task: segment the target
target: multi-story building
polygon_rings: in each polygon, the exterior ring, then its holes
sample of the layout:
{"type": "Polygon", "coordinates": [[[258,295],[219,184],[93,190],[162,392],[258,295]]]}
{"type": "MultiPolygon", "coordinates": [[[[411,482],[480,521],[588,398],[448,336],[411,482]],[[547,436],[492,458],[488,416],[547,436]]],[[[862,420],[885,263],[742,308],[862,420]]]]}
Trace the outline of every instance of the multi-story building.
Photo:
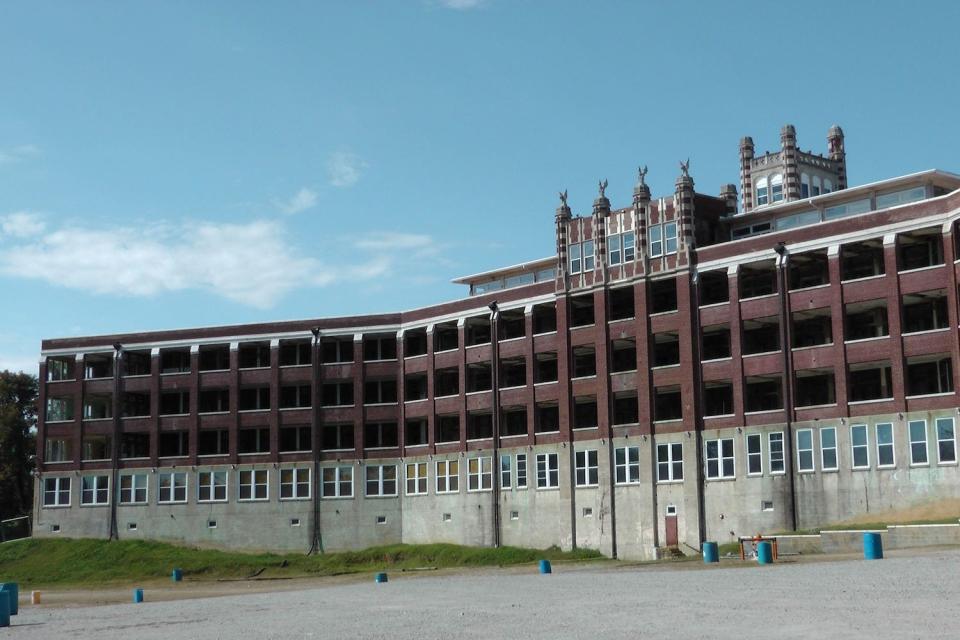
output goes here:
{"type": "Polygon", "coordinates": [[[830,129],[828,157],[798,151],[793,127],[783,128],[781,152],[755,157],[749,137],[740,143],[742,212],[735,185],[724,185],[718,198],[696,192],[686,163],[671,195],[653,199],[641,173],[629,206],[612,209],[603,184],[590,214],[574,218],[564,195],[555,217],[556,255],[456,280],[471,290],[465,299],[398,313],[43,341],[35,534],[152,539],[249,548],[339,550],[392,542],[451,542],[475,545],[590,547],[619,557],[650,558],[666,547],[697,549],[701,540],[816,526],[861,514],[960,496],[957,460],[958,266],[959,175],[932,170],[847,189],[843,132],[830,129]]]}

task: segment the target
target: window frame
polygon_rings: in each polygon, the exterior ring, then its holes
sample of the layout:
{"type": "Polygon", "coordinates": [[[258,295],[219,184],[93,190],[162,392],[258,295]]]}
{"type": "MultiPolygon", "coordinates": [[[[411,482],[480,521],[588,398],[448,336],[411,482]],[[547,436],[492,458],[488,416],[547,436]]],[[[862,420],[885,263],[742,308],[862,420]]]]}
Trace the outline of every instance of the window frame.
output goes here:
{"type": "Polygon", "coordinates": [[[209,470],[197,472],[197,503],[223,503],[228,501],[229,492],[229,473],[225,470],[209,470]],[[222,485],[216,482],[218,474],[223,474],[223,480],[222,485]],[[201,497],[205,488],[210,492],[207,498],[201,497]],[[222,498],[216,497],[217,490],[222,488],[222,498]],[[207,476],[208,482],[204,483],[204,476],[207,476]]]}
{"type": "Polygon", "coordinates": [[[442,494],[456,494],[460,492],[459,486],[460,470],[459,459],[450,459],[448,460],[437,460],[435,463],[435,493],[439,495],[442,494]],[[450,469],[451,465],[455,465],[456,469],[452,473],[450,469]],[[443,488],[441,488],[441,479],[443,482],[443,488]]]}
{"type": "Polygon", "coordinates": [[[745,435],[744,441],[747,463],[747,477],[757,477],[763,475],[763,438],[761,433],[751,433],[745,435]],[[754,459],[758,460],[759,468],[756,472],[752,470],[754,459]],[[756,452],[751,450],[751,444],[752,440],[758,444],[756,452]]]}
{"type": "Polygon", "coordinates": [[[158,472],[157,492],[157,504],[184,504],[188,503],[189,477],[187,473],[182,471],[169,471],[167,472],[158,472]],[[183,498],[178,500],[176,497],[178,491],[182,488],[183,494],[183,498]],[[169,486],[165,488],[163,485],[164,478],[170,478],[169,486]],[[164,490],[169,491],[169,497],[165,500],[162,498],[164,490]],[[183,478],[183,484],[181,488],[178,484],[177,480],[183,478]]]}
{"type": "Polygon", "coordinates": [[[599,487],[599,455],[597,449],[585,449],[575,451],[575,486],[579,488],[599,487]],[[581,472],[584,477],[581,482],[581,472]]]}
{"type": "Polygon", "coordinates": [[[851,469],[856,470],[866,470],[870,469],[870,458],[869,433],[868,424],[850,424],[851,469]],[[857,449],[862,449],[866,454],[866,463],[863,465],[858,465],[856,461],[857,449]],[[865,440],[863,444],[856,444],[854,434],[862,430],[865,440]]]}
{"type": "Polygon", "coordinates": [[[591,240],[586,240],[581,243],[582,247],[581,254],[582,254],[583,272],[586,273],[594,270],[596,265],[595,242],[592,238],[591,240]]]}
{"type": "Polygon", "coordinates": [[[398,466],[397,464],[376,464],[374,465],[365,465],[365,497],[374,498],[396,497],[399,496],[400,480],[398,466]],[[394,491],[390,493],[385,492],[385,486],[387,482],[392,482],[394,486],[394,491]],[[369,491],[371,482],[377,482],[377,493],[370,493],[369,491]],[[388,468],[393,468],[393,479],[386,478],[385,470],[388,468]],[[370,477],[370,469],[376,469],[377,478],[373,481],[370,477]]]}
{"type": "Polygon", "coordinates": [[[321,467],[321,499],[352,499],[354,496],[354,478],[353,467],[350,465],[338,465],[334,466],[325,466],[321,467]],[[328,472],[332,472],[332,480],[328,479],[328,472]],[[328,493],[328,487],[332,487],[332,493],[328,493]],[[348,489],[348,492],[344,492],[345,485],[348,489]],[[343,478],[346,475],[350,475],[348,479],[343,478]]]}
{"type": "Polygon", "coordinates": [[[44,478],[42,505],[45,508],[61,508],[70,507],[72,502],[72,478],[68,476],[57,476],[51,477],[49,476],[44,478]],[[51,481],[55,484],[53,490],[47,489],[47,483],[51,481]],[[52,493],[54,500],[48,503],[47,498],[52,493]],[[66,502],[62,502],[60,498],[66,493],[66,502]],[[61,486],[65,483],[66,487],[61,486]]]}
{"type": "Polygon", "coordinates": [[[669,442],[656,444],[657,466],[657,484],[677,483],[683,481],[683,442],[669,442]],[[665,449],[667,453],[666,460],[661,460],[660,457],[661,446],[665,449]],[[667,471],[667,478],[663,479],[660,475],[664,464],[667,471]],[[680,455],[679,459],[674,455],[677,446],[679,447],[680,455]],[[680,473],[677,477],[677,464],[679,464],[680,473]]]}
{"type": "Polygon", "coordinates": [[[616,447],[614,454],[614,471],[615,485],[623,486],[640,484],[640,446],[616,447]],[[621,462],[621,453],[623,462],[621,462]]]}
{"type": "Polygon", "coordinates": [[[929,441],[929,435],[927,431],[927,420],[922,419],[916,420],[909,420],[907,424],[907,432],[910,454],[910,467],[918,467],[929,466],[930,462],[929,441]],[[923,432],[923,440],[922,440],[924,455],[924,460],[921,462],[916,462],[914,454],[914,445],[918,444],[922,441],[914,439],[913,430],[913,425],[921,425],[923,432]]]}
{"type": "Polygon", "coordinates": [[[312,498],[312,468],[306,467],[289,467],[287,468],[281,468],[279,472],[279,488],[280,486],[279,500],[284,501],[307,500],[312,498]],[[302,484],[306,484],[306,495],[300,495],[299,490],[302,484]],[[284,482],[284,473],[290,473],[290,481],[284,482]],[[285,487],[289,487],[290,495],[284,496],[285,487]],[[306,474],[306,482],[302,481],[300,477],[302,474],[306,474]]]}
{"type": "Polygon", "coordinates": [[[119,500],[118,504],[123,506],[134,505],[144,505],[149,504],[149,475],[145,473],[125,473],[119,475],[119,500]],[[124,479],[130,478],[131,486],[124,488],[124,479]],[[142,488],[137,486],[137,478],[142,478],[144,482],[142,488]],[[138,490],[143,492],[143,500],[136,499],[138,490]],[[129,500],[124,499],[125,493],[129,495],[129,500]]]}
{"type": "Polygon", "coordinates": [[[798,429],[796,432],[796,464],[798,473],[812,473],[816,471],[815,445],[813,435],[813,429],[808,428],[806,429],[798,429]],[[801,435],[809,437],[809,448],[801,447],[801,435]],[[801,455],[809,452],[809,467],[804,466],[801,455]]]}
{"type": "Polygon", "coordinates": [[[678,232],[679,230],[678,223],[675,219],[674,221],[665,222],[663,223],[664,255],[675,255],[678,251],[678,232]],[[670,230],[672,226],[672,231],[670,230]]]}
{"type": "Polygon", "coordinates": [[[492,458],[489,456],[475,456],[467,459],[467,493],[478,493],[492,490],[492,458]],[[471,468],[475,462],[477,466],[476,471],[471,468]]]}
{"type": "Polygon", "coordinates": [[[508,454],[502,454],[500,457],[500,464],[499,468],[500,478],[499,489],[503,491],[512,490],[512,479],[513,475],[512,456],[508,454]]]}
{"type": "Polygon", "coordinates": [[[649,257],[660,257],[664,255],[663,250],[663,237],[661,225],[658,224],[649,226],[649,232],[648,245],[649,257]]]}
{"type": "Polygon", "coordinates": [[[556,453],[536,453],[536,490],[552,490],[559,489],[560,484],[559,479],[559,455],[556,453]]]}
{"type": "Polygon", "coordinates": [[[515,458],[516,478],[516,490],[524,490],[528,488],[528,481],[527,454],[516,454],[515,458]]]}
{"type": "Polygon", "coordinates": [[[935,425],[937,440],[937,451],[938,465],[957,465],[956,435],[956,425],[953,417],[947,416],[935,418],[935,425]],[[948,460],[944,461],[941,455],[941,443],[950,442],[953,454],[952,460],[948,460]],[[940,437],[940,421],[950,421],[951,438],[948,440],[940,437]]]}
{"type": "Polygon", "coordinates": [[[770,475],[786,475],[786,461],[784,444],[785,440],[785,434],[781,431],[776,431],[767,433],[768,457],[768,466],[770,475]],[[775,441],[778,446],[779,450],[777,459],[774,457],[775,449],[774,445],[775,441]],[[776,470],[776,463],[779,464],[780,469],[776,470]]]}
{"type": "Polygon", "coordinates": [[[110,476],[107,474],[86,474],[81,476],[80,493],[80,506],[86,507],[101,506],[108,506],[110,503],[110,476]],[[92,487],[88,489],[86,486],[87,481],[92,481],[92,487]],[[92,494],[92,500],[87,500],[86,494],[92,494]],[[101,483],[105,484],[105,487],[100,487],[101,483]]]}
{"type": "Polygon", "coordinates": [[[837,428],[833,426],[827,427],[820,427],[819,432],[820,458],[821,462],[821,471],[839,471],[839,456],[838,433],[837,428]],[[824,440],[824,435],[831,431],[833,435],[833,442],[832,446],[827,446],[824,440]],[[827,451],[833,451],[833,461],[832,465],[827,465],[826,454],[827,451]]]}
{"type": "Polygon", "coordinates": [[[893,423],[889,422],[879,422],[874,424],[874,430],[875,444],[877,456],[877,469],[889,469],[896,468],[895,435],[893,423]],[[880,443],[880,428],[883,427],[889,429],[889,435],[890,441],[885,443],[880,443]],[[890,463],[882,463],[881,447],[889,448],[890,463]]]}
{"type": "Polygon", "coordinates": [[[238,502],[265,502],[270,500],[270,474],[268,469],[246,469],[237,471],[238,502]],[[257,497],[258,487],[264,487],[264,497],[257,497]],[[258,474],[263,473],[266,478],[266,482],[262,483],[258,481],[258,474]],[[249,491],[249,497],[244,498],[243,495],[245,486],[249,491]],[[249,482],[244,482],[245,473],[249,478],[249,482]]]}
{"type": "Polygon", "coordinates": [[[570,245],[570,250],[568,258],[569,268],[569,274],[579,274],[582,270],[582,256],[580,243],[574,243],[570,245]]]}
{"type": "Polygon", "coordinates": [[[417,496],[428,495],[429,491],[428,488],[429,474],[427,462],[408,462],[404,464],[404,481],[405,495],[410,496],[417,496]],[[411,467],[415,473],[411,474],[411,467]],[[411,486],[415,489],[411,492],[411,486]]]}
{"type": "Polygon", "coordinates": [[[736,466],[735,445],[733,436],[728,438],[717,438],[704,441],[704,472],[706,480],[718,481],[736,479],[736,466]],[[717,454],[713,459],[717,466],[717,474],[711,476],[709,467],[711,459],[709,455],[709,447],[710,443],[717,443],[717,454]],[[729,459],[733,467],[732,473],[728,474],[725,472],[724,463],[729,459]],[[730,456],[725,456],[723,451],[725,442],[730,442],[730,456]]]}

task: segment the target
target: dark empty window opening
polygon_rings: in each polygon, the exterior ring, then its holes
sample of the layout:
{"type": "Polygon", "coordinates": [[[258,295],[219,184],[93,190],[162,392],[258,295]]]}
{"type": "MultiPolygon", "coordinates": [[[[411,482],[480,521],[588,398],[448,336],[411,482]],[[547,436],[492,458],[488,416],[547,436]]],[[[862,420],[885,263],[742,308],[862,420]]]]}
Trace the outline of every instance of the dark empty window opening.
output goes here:
{"type": "Polygon", "coordinates": [[[635,317],[634,291],[634,287],[621,287],[609,290],[609,319],[612,321],[631,319],[635,317]]]}
{"type": "Polygon", "coordinates": [[[541,334],[555,332],[557,328],[556,306],[554,302],[548,304],[538,304],[533,307],[533,330],[534,334],[541,334]]]}
{"type": "Polygon", "coordinates": [[[789,257],[788,266],[789,289],[794,290],[807,288],[829,284],[829,273],[827,249],[794,254],[789,257]]]}
{"type": "Polygon", "coordinates": [[[699,284],[700,304],[704,306],[708,305],[724,303],[729,301],[729,284],[728,275],[726,270],[715,270],[699,273],[699,284]]]}
{"type": "Polygon", "coordinates": [[[661,332],[653,335],[653,354],[654,366],[668,366],[680,364],[680,358],[679,335],[677,332],[661,332]]]}
{"type": "Polygon", "coordinates": [[[525,407],[521,406],[515,407],[505,407],[502,411],[502,416],[501,435],[506,436],[518,436],[527,434],[527,412],[525,407]]]}
{"type": "Polygon", "coordinates": [[[404,357],[414,357],[427,354],[428,348],[427,332],[426,328],[410,329],[404,333],[404,357]]]}
{"type": "Polygon", "coordinates": [[[355,448],[354,433],[354,426],[350,423],[336,424],[324,425],[322,429],[322,448],[325,450],[350,450],[355,448]]]}
{"type": "Polygon", "coordinates": [[[887,309],[887,302],[884,298],[868,301],[845,304],[845,339],[851,341],[885,336],[889,335],[887,309]]]}
{"type": "Polygon", "coordinates": [[[190,396],[189,391],[167,391],[161,393],[160,400],[160,415],[184,415],[190,413],[190,396]]]}
{"type": "Polygon", "coordinates": [[[309,408],[312,404],[311,389],[310,385],[304,384],[299,385],[286,385],[281,387],[280,392],[280,408],[309,408]]]}
{"type": "MultiPolygon", "coordinates": [[[[113,408],[112,395],[108,394],[89,394],[84,397],[83,418],[85,420],[108,419],[113,417],[113,408]]],[[[161,412],[163,407],[163,394],[161,397],[161,412]]]]}
{"type": "Polygon", "coordinates": [[[637,370],[637,361],[636,342],[632,337],[628,339],[617,339],[612,341],[611,346],[611,356],[610,365],[612,373],[630,372],[637,370]]]}
{"type": "Polygon", "coordinates": [[[951,357],[947,354],[935,355],[907,358],[906,375],[907,395],[912,396],[953,393],[952,366],[951,357]]]}
{"type": "Polygon", "coordinates": [[[201,413],[216,413],[227,412],[230,410],[229,403],[229,391],[226,389],[204,389],[199,392],[198,399],[198,411],[201,413]]]}
{"type": "Polygon", "coordinates": [[[327,382],[322,384],[322,406],[349,406],[354,404],[353,384],[352,381],[344,381],[340,382],[327,382]]]}
{"type": "Polygon", "coordinates": [[[113,375],[113,360],[114,358],[112,354],[91,354],[84,357],[84,377],[87,379],[108,378],[113,375]]]}
{"type": "Polygon", "coordinates": [[[454,350],[459,347],[458,329],[455,322],[436,324],[434,330],[434,352],[440,352],[454,350]]]}
{"type": "Polygon", "coordinates": [[[770,317],[747,320],[742,321],[743,333],[743,355],[773,352],[780,350],[780,335],[779,320],[775,315],[770,317]]]}
{"type": "Polygon", "coordinates": [[[395,360],[397,357],[397,340],[395,335],[372,336],[364,336],[363,343],[363,357],[364,361],[378,361],[395,360]]]}
{"type": "Polygon", "coordinates": [[[578,429],[590,429],[598,427],[597,412],[597,404],[595,396],[585,396],[583,397],[578,397],[574,399],[574,421],[573,428],[578,429]]]}
{"type": "Polygon", "coordinates": [[[492,413],[467,413],[467,440],[474,440],[492,438],[493,434],[493,417],[492,413]]]}
{"type": "Polygon", "coordinates": [[[903,319],[903,332],[908,333],[948,328],[949,324],[947,309],[947,299],[945,290],[934,290],[930,291],[904,295],[902,299],[903,319]]]}
{"type": "Polygon", "coordinates": [[[158,443],[158,457],[181,457],[189,455],[189,433],[186,431],[171,431],[169,432],[160,432],[158,443]]]}
{"type": "Polygon", "coordinates": [[[832,321],[830,308],[823,308],[805,311],[792,312],[792,347],[797,348],[828,344],[832,343],[832,321]]]}
{"type": "Polygon", "coordinates": [[[556,352],[545,352],[543,353],[537,353],[535,356],[534,383],[556,382],[558,379],[558,361],[556,352]]]}
{"type": "Polygon", "coordinates": [[[571,322],[571,327],[577,327],[593,325],[595,323],[594,298],[592,294],[573,297],[569,299],[570,304],[571,322]]]}
{"type": "Polygon", "coordinates": [[[244,369],[269,367],[271,363],[271,351],[269,342],[260,342],[256,343],[244,343],[239,346],[238,360],[239,368],[244,369]]]}
{"type": "Polygon", "coordinates": [[[613,421],[613,425],[628,425],[637,424],[639,420],[639,408],[637,394],[638,393],[634,390],[615,393],[613,399],[613,410],[612,415],[613,421]]]}
{"type": "Polygon", "coordinates": [[[453,396],[459,394],[459,372],[457,367],[451,367],[449,368],[437,369],[434,374],[435,397],[453,396]]]}
{"type": "MultiPolygon", "coordinates": [[[[165,349],[160,351],[160,370],[162,374],[185,373],[191,371],[191,358],[189,349],[165,349]]],[[[204,370],[203,366],[204,362],[204,354],[219,347],[201,347],[199,352],[200,358],[199,366],[200,370],[204,370]]],[[[226,353],[225,360],[221,368],[225,370],[230,368],[229,357],[229,349],[225,344],[222,348],[226,353]]]]}
{"type": "Polygon", "coordinates": [[[392,378],[387,379],[373,380],[364,381],[364,404],[394,404],[398,401],[397,388],[397,381],[392,378]]]}
{"type": "Polygon", "coordinates": [[[150,455],[150,434],[146,433],[123,433],[120,437],[120,457],[125,459],[140,458],[148,458],[150,455]]]}
{"type": "Polygon", "coordinates": [[[796,397],[794,402],[796,407],[803,407],[836,404],[834,371],[830,369],[816,369],[814,370],[800,370],[796,371],[795,391],[796,397]]]}
{"type": "Polygon", "coordinates": [[[455,414],[445,415],[437,416],[438,426],[439,431],[438,442],[444,443],[449,442],[459,442],[461,438],[460,420],[459,415],[455,414]]]}
{"type": "Polygon", "coordinates": [[[492,388],[491,371],[490,363],[486,362],[467,364],[466,373],[466,392],[470,393],[484,391],[488,391],[492,388]]]}
{"type": "Polygon", "coordinates": [[[500,365],[501,369],[499,383],[500,388],[522,387],[526,385],[526,363],[523,357],[517,358],[510,358],[502,360],[500,365]]]}
{"type": "Polygon", "coordinates": [[[734,414],[733,397],[733,384],[729,381],[713,381],[704,383],[704,416],[726,416],[734,414]]]}
{"type": "Polygon", "coordinates": [[[931,227],[897,235],[897,243],[898,265],[899,271],[906,271],[943,264],[944,260],[943,256],[942,235],[939,227],[931,227]]]}
{"type": "Polygon", "coordinates": [[[280,366],[302,366],[311,364],[312,360],[312,346],[310,340],[286,340],[280,342],[279,351],[279,362],[280,366]]]}
{"type": "Polygon", "coordinates": [[[745,299],[778,293],[776,266],[774,260],[766,260],[746,265],[742,265],[738,275],[739,291],[740,299],[745,299]]]}
{"type": "MultiPolygon", "coordinates": [[[[230,366],[230,350],[228,345],[213,345],[211,346],[201,346],[199,352],[199,371],[205,371],[229,370],[230,366]]],[[[176,362],[170,362],[161,365],[165,369],[167,365],[173,366],[176,371],[176,362]]],[[[189,363],[186,369],[189,370],[189,363]]]]}
{"type": "Polygon", "coordinates": [[[250,411],[265,410],[270,408],[270,387],[256,387],[254,388],[241,388],[238,395],[240,411],[250,411]]]}
{"type": "Polygon", "coordinates": [[[535,426],[535,432],[540,433],[559,432],[559,406],[555,403],[539,403],[536,405],[535,426]]]}
{"type": "Polygon", "coordinates": [[[884,252],[882,239],[873,239],[865,241],[843,245],[840,250],[841,264],[841,280],[846,281],[860,279],[882,275],[885,271],[884,252]]]}
{"type": "Polygon", "coordinates": [[[573,378],[596,376],[596,348],[592,345],[573,346],[573,378]]]}
{"type": "Polygon", "coordinates": [[[677,309],[677,283],[675,278],[657,280],[650,283],[650,312],[655,314],[676,311],[677,309]]]}
{"type": "Polygon", "coordinates": [[[476,345],[487,344],[491,342],[491,328],[489,316],[482,316],[465,319],[465,340],[466,346],[472,346],[476,345]]]}
{"type": "Polygon", "coordinates": [[[409,374],[405,377],[404,384],[404,401],[413,401],[424,400],[428,398],[428,378],[426,373],[417,373],[415,374],[409,374]]]}
{"type": "Polygon", "coordinates": [[[783,408],[782,384],[782,376],[754,376],[745,378],[745,412],[754,412],[778,410],[783,408]]]}
{"type": "Polygon", "coordinates": [[[354,361],[354,341],[352,337],[332,337],[321,339],[321,353],[322,362],[326,364],[335,363],[345,363],[354,361]]]}
{"type": "Polygon", "coordinates": [[[150,415],[150,394],[142,392],[127,392],[123,394],[123,411],[122,415],[125,417],[142,417],[150,415]]]}
{"type": "Polygon", "coordinates": [[[374,422],[364,424],[364,447],[367,449],[373,449],[394,448],[398,446],[398,426],[396,422],[374,422]]]}
{"type": "Polygon", "coordinates": [[[229,431],[226,429],[205,429],[198,432],[198,455],[203,456],[226,455],[229,453],[229,431]]]}
{"type": "Polygon", "coordinates": [[[248,428],[238,430],[238,454],[270,453],[270,432],[269,428],[248,428]]]}
{"type": "Polygon", "coordinates": [[[654,421],[666,421],[682,419],[682,404],[681,391],[679,386],[655,388],[654,411],[654,421]]]}
{"type": "Polygon", "coordinates": [[[893,399],[893,388],[891,367],[889,362],[872,362],[870,363],[861,363],[850,365],[848,378],[849,400],[853,402],[887,399],[893,399]]]}
{"type": "Polygon", "coordinates": [[[151,356],[149,350],[123,351],[124,365],[123,372],[125,376],[135,376],[150,375],[151,371],[151,356]]]}
{"type": "Polygon", "coordinates": [[[293,452],[312,451],[311,430],[311,426],[292,426],[290,427],[282,427],[279,431],[279,452],[293,452]]]}
{"type": "Polygon", "coordinates": [[[712,325],[703,328],[702,333],[702,360],[706,361],[727,358],[731,357],[730,334],[730,328],[726,325],[712,325]]]}
{"type": "Polygon", "coordinates": [[[499,314],[499,321],[498,336],[499,340],[510,340],[524,337],[526,334],[526,323],[523,308],[504,311],[499,314]]]}

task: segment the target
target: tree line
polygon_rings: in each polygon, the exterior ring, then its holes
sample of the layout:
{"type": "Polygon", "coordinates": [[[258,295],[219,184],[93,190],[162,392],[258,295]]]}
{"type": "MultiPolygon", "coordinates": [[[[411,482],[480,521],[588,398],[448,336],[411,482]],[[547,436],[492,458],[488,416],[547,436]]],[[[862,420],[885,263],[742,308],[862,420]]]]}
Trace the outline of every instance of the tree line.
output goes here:
{"type": "Polygon", "coordinates": [[[37,417],[38,381],[36,376],[24,373],[0,370],[0,520],[31,514],[33,501],[33,472],[35,464],[35,450],[37,417]]]}

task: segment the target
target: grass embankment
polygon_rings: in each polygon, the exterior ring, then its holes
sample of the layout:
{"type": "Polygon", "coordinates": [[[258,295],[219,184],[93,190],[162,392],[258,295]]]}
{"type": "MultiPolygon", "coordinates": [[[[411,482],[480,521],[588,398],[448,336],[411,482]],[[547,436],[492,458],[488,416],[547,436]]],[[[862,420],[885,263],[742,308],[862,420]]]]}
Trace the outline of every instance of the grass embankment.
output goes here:
{"type": "Polygon", "coordinates": [[[600,558],[600,554],[592,549],[563,552],[558,549],[537,550],[511,547],[480,548],[443,544],[419,545],[394,545],[370,548],[362,551],[307,556],[302,554],[252,554],[184,547],[160,542],[51,539],[30,539],[0,544],[0,580],[19,581],[23,588],[46,586],[72,586],[120,584],[167,578],[174,567],[181,568],[186,579],[211,581],[225,579],[297,577],[325,576],[374,571],[430,568],[500,566],[531,563],[543,558],[553,561],[582,560],[600,558]]]}

